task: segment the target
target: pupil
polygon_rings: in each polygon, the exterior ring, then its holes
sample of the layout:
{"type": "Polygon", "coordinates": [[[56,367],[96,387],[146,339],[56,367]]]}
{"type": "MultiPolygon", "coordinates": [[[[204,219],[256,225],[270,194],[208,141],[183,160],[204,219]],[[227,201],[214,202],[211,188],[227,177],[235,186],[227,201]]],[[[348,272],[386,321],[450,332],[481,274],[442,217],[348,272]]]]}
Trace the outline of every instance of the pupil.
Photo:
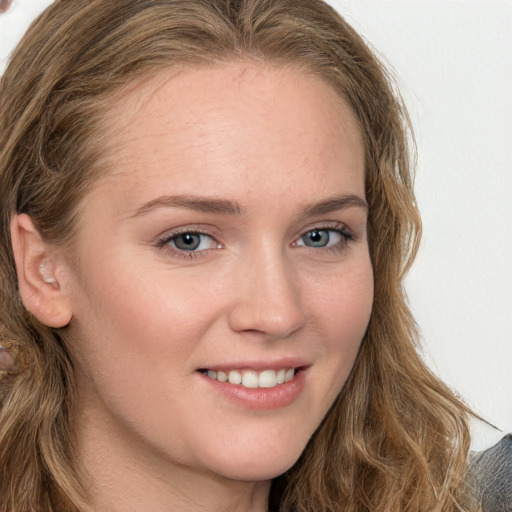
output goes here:
{"type": "Polygon", "coordinates": [[[317,231],[313,231],[310,237],[313,242],[320,242],[322,239],[321,233],[317,231]]]}

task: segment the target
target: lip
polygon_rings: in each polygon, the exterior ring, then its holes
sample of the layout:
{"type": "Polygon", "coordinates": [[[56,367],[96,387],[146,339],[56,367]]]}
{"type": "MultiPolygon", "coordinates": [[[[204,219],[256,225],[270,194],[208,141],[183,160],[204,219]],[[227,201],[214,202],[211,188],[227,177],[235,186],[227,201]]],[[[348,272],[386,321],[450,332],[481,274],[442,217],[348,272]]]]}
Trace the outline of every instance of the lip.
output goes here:
{"type": "Polygon", "coordinates": [[[269,361],[268,359],[264,360],[243,361],[223,362],[219,364],[207,364],[197,369],[200,370],[208,370],[229,372],[231,370],[252,370],[260,372],[266,370],[277,370],[286,368],[307,369],[310,365],[309,363],[302,359],[295,357],[290,357],[286,358],[282,358],[269,361]]]}
{"type": "MultiPolygon", "coordinates": [[[[220,382],[209,377],[199,371],[196,372],[198,377],[211,389],[222,396],[231,403],[243,408],[255,410],[273,410],[290,406],[299,396],[303,390],[306,384],[306,376],[308,368],[303,365],[299,366],[291,365],[287,367],[295,367],[297,371],[296,375],[289,381],[271,388],[247,388],[241,385],[220,382]]],[[[236,369],[244,368],[259,371],[266,369],[277,369],[286,367],[281,365],[282,361],[275,365],[270,365],[267,363],[263,366],[253,363],[249,365],[241,366],[239,362],[236,366],[216,366],[211,368],[222,370],[225,368],[236,369]]]]}

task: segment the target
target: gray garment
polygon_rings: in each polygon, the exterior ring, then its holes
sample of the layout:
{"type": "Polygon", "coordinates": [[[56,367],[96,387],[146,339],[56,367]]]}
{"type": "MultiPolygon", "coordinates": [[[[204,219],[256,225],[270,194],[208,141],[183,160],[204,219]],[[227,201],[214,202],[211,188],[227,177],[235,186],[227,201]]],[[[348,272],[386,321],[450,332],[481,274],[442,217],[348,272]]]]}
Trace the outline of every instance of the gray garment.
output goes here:
{"type": "Polygon", "coordinates": [[[482,512],[512,512],[512,433],[503,438],[500,442],[485,451],[474,454],[471,463],[471,472],[474,478],[481,497],[482,512]]]}

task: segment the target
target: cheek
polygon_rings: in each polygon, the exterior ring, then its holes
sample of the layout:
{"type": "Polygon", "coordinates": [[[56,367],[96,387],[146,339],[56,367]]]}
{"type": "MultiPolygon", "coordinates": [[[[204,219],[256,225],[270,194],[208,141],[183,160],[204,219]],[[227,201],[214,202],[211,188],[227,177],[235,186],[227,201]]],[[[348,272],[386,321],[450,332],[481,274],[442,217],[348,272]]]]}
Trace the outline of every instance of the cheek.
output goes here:
{"type": "Polygon", "coordinates": [[[108,272],[93,272],[80,291],[74,323],[75,331],[73,335],[77,348],[75,355],[86,379],[109,407],[121,416],[139,416],[142,409],[146,418],[158,423],[151,408],[155,398],[149,401],[143,397],[154,395],[154,390],[158,388],[162,406],[174,403],[176,393],[187,393],[184,384],[196,369],[198,356],[213,324],[219,319],[221,306],[218,296],[205,291],[203,278],[191,279],[189,275],[179,277],[178,273],[157,271],[148,263],[143,274],[134,268],[122,267],[111,264],[108,272]],[[131,408],[137,404],[140,409],[135,415],[131,408]]]}
{"type": "Polygon", "coordinates": [[[111,267],[110,279],[104,279],[106,273],[94,273],[79,293],[73,323],[73,338],[76,348],[76,356],[83,374],[83,392],[86,399],[89,393],[97,394],[115,416],[124,420],[137,422],[137,429],[142,428],[149,432],[158,425],[161,411],[176,401],[176,394],[187,393],[184,382],[194,371],[193,358],[203,334],[208,328],[212,315],[206,304],[212,295],[205,296],[195,285],[177,280],[167,280],[160,274],[158,279],[148,268],[143,276],[127,267],[115,272],[111,267]]]}
{"type": "Polygon", "coordinates": [[[205,294],[203,277],[180,273],[178,269],[166,268],[159,262],[154,262],[144,254],[132,254],[128,250],[124,253],[109,254],[86,276],[79,279],[77,295],[82,299],[78,306],[85,315],[89,313],[107,322],[107,327],[114,327],[127,331],[136,328],[152,329],[162,325],[169,325],[178,319],[187,320],[190,316],[197,315],[199,303],[207,301],[209,295],[205,294]]]}
{"type": "Polygon", "coordinates": [[[369,257],[360,260],[336,273],[326,276],[324,286],[316,286],[315,303],[316,316],[320,318],[323,325],[338,339],[352,342],[358,339],[360,341],[366,329],[372,309],[374,288],[373,281],[373,271],[369,257]]]}
{"type": "Polygon", "coordinates": [[[360,345],[367,328],[371,313],[373,301],[373,272],[369,258],[364,260],[336,277],[332,277],[324,288],[324,293],[318,297],[315,308],[316,314],[315,327],[321,331],[321,338],[324,342],[324,355],[330,368],[337,387],[341,388],[349,374],[355,361],[360,345]]]}
{"type": "Polygon", "coordinates": [[[171,351],[177,358],[188,352],[201,329],[205,329],[206,320],[205,315],[198,316],[201,306],[205,307],[206,300],[191,287],[167,286],[163,282],[153,283],[146,273],[144,279],[137,278],[123,279],[134,274],[123,275],[118,273],[116,279],[105,286],[91,284],[94,291],[86,291],[82,296],[84,300],[78,305],[75,320],[81,328],[81,338],[99,352],[98,357],[108,356],[108,352],[114,353],[117,359],[127,360],[136,366],[171,351]]]}

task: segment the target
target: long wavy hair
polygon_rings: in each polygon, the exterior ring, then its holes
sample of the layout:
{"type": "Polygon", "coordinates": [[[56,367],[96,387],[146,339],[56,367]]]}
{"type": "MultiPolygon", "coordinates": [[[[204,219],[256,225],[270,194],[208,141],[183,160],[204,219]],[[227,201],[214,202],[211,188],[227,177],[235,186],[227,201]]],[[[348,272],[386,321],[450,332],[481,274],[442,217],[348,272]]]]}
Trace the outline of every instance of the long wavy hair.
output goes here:
{"type": "Polygon", "coordinates": [[[0,242],[0,343],[19,357],[16,370],[3,376],[0,383],[0,511],[23,512],[31,511],[54,512],[81,510],[86,499],[73,463],[74,372],[66,341],[66,330],[45,327],[26,311],[19,296],[9,231],[10,218],[17,213],[28,213],[44,238],[58,244],[72,244],[79,203],[101,171],[97,164],[104,150],[100,125],[114,95],[136,81],[170,67],[214,65],[225,61],[256,60],[279,66],[297,66],[326,80],[339,94],[356,114],[364,140],[366,156],[366,194],[369,207],[369,237],[375,280],[375,296],[371,318],[355,366],[343,390],[297,462],[288,472],[274,480],[269,500],[269,510],[308,512],[377,512],[470,510],[465,472],[469,442],[466,408],[426,366],[418,354],[418,333],[405,299],[402,280],[416,253],[421,226],[413,192],[411,140],[408,117],[388,72],[360,37],[331,7],[319,0],[57,0],[28,29],[0,82],[0,173],[1,209],[0,242]]]}

